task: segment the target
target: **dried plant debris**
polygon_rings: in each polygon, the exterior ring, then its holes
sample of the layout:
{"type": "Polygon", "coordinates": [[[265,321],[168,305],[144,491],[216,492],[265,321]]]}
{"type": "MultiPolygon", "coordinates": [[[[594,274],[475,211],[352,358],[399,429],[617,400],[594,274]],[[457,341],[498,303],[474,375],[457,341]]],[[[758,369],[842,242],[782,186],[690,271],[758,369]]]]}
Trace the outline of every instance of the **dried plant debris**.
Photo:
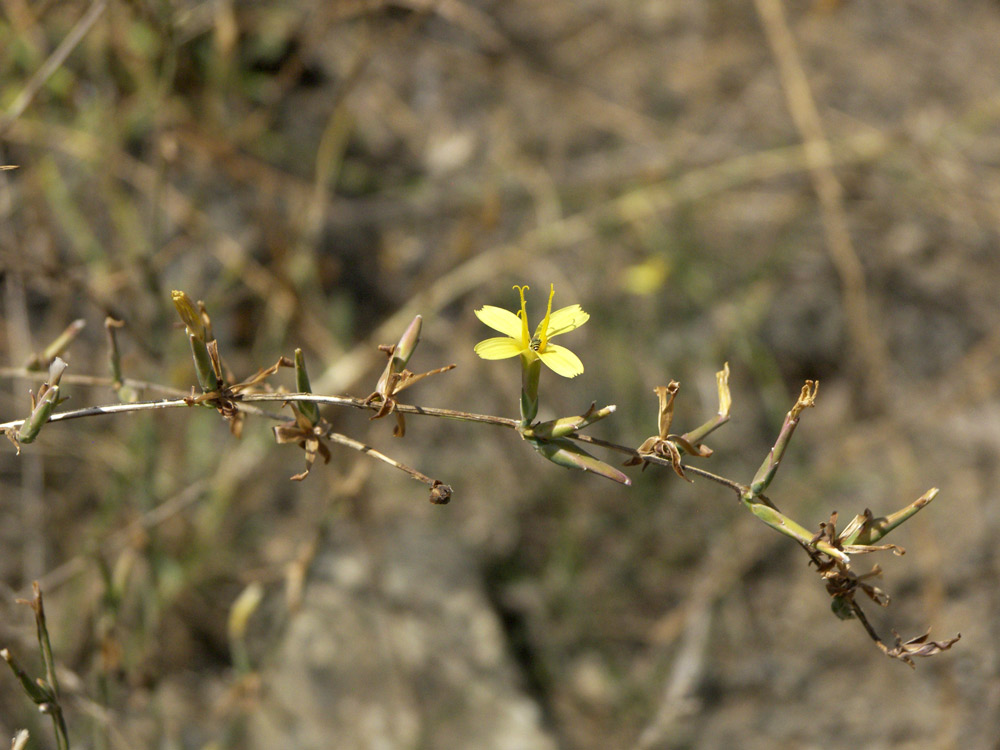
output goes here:
{"type": "Polygon", "coordinates": [[[429,376],[443,373],[455,368],[454,364],[449,365],[418,374],[411,373],[406,367],[418,344],[422,323],[422,316],[416,315],[395,346],[379,346],[379,350],[384,352],[389,360],[376,385],[375,389],[365,400],[365,404],[380,404],[380,407],[371,420],[384,417],[395,412],[397,417],[397,423],[393,431],[394,436],[402,438],[405,434],[405,420],[403,414],[395,410],[398,403],[396,396],[410,386],[429,376]]]}

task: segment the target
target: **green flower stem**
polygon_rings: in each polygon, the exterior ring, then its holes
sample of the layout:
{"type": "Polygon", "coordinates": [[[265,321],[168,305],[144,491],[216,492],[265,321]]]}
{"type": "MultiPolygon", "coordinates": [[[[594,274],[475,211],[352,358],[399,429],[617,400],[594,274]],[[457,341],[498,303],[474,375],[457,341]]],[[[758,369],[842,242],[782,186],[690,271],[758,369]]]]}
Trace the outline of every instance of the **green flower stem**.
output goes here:
{"type": "Polygon", "coordinates": [[[67,366],[61,358],[56,357],[48,367],[48,380],[39,389],[37,399],[30,415],[21,425],[15,440],[20,443],[31,443],[36,439],[43,425],[48,421],[55,407],[59,402],[59,382],[67,366]]]}
{"type": "Polygon", "coordinates": [[[135,402],[138,398],[138,394],[132,386],[126,384],[123,375],[120,352],[117,340],[116,329],[123,327],[122,322],[108,316],[105,320],[104,324],[108,346],[111,378],[111,386],[122,402],[135,402]]]}
{"type": "Polygon", "coordinates": [[[799,422],[799,416],[802,410],[814,405],[818,385],[812,381],[806,381],[798,399],[786,416],[777,440],[751,482],[750,489],[752,496],[756,497],[765,491],[773,479],[777,471],[781,460],[792,436],[799,422]]]}
{"type": "Polygon", "coordinates": [[[682,435],[681,439],[694,446],[700,444],[711,433],[728,422],[730,417],[727,413],[726,415],[718,414],[697,428],[682,435]]]}
{"type": "Polygon", "coordinates": [[[124,324],[108,315],[105,320],[104,324],[108,342],[110,368],[113,387],[117,391],[122,387],[123,381],[120,352],[117,342],[117,338],[115,334],[115,330],[124,324]]]}
{"type": "Polygon", "coordinates": [[[717,415],[695,429],[680,436],[685,440],[693,445],[698,445],[711,433],[729,421],[731,408],[731,395],[728,382],[730,372],[727,361],[722,369],[716,373],[719,402],[719,409],[717,415]]]}
{"type": "Polygon", "coordinates": [[[208,393],[219,389],[221,384],[215,374],[211,358],[205,341],[195,334],[189,334],[190,344],[199,384],[204,392],[208,393]]]}
{"type": "Polygon", "coordinates": [[[27,369],[40,370],[47,368],[52,361],[64,353],[86,325],[84,319],[76,319],[62,333],[39,354],[34,355],[26,365],[27,369]]]}
{"type": "MultiPolygon", "coordinates": [[[[255,402],[294,403],[315,403],[377,411],[380,405],[371,405],[361,398],[330,396],[308,393],[256,393],[240,395],[239,408],[253,414],[282,421],[286,420],[288,416],[261,411],[250,405],[255,402]]],[[[190,402],[184,398],[176,398],[121,404],[116,404],[88,407],[76,410],[50,414],[49,423],[103,415],[108,415],[169,408],[190,408],[190,402]]],[[[397,410],[403,413],[435,417],[467,422],[492,424],[509,428],[517,428],[521,422],[510,418],[422,406],[399,404],[397,410]]],[[[26,420],[21,419],[0,423],[0,430],[16,430],[22,427],[26,420]]],[[[95,379],[100,383],[109,383],[109,379],[95,379]]],[[[623,447],[628,453],[633,452],[623,447]]]]}
{"type": "Polygon", "coordinates": [[[935,498],[940,490],[936,488],[932,488],[915,501],[902,509],[887,516],[873,518],[866,523],[861,523],[851,532],[850,527],[846,528],[841,540],[844,545],[870,545],[876,543],[893,530],[918,512],[935,498]]]}
{"type": "Polygon", "coordinates": [[[42,712],[51,716],[59,750],[69,750],[68,731],[59,700],[59,688],[51,645],[47,628],[41,589],[37,581],[33,583],[33,598],[29,600],[18,600],[18,603],[28,604],[35,614],[37,637],[46,671],[45,678],[39,678],[32,683],[22,669],[14,663],[13,658],[6,649],[0,654],[8,663],[17,676],[23,687],[42,712]]]}
{"type": "Polygon", "coordinates": [[[843,552],[824,541],[812,542],[814,535],[806,529],[773,507],[756,501],[754,496],[748,493],[741,498],[746,507],[759,519],[772,528],[781,533],[794,539],[808,548],[813,548],[830,556],[844,563],[848,563],[850,558],[843,552]]]}
{"type": "Polygon", "coordinates": [[[41,588],[36,580],[33,585],[34,598],[30,603],[35,614],[36,624],[36,633],[45,666],[47,683],[51,687],[54,697],[58,701],[59,687],[51,645],[44,610],[41,588]]]}
{"type": "Polygon", "coordinates": [[[25,692],[32,701],[37,705],[45,704],[53,700],[54,697],[48,685],[37,682],[29,676],[15,659],[8,649],[0,650],[0,656],[8,665],[25,692]]]}
{"type": "Polygon", "coordinates": [[[24,420],[16,437],[18,443],[30,444],[36,439],[43,425],[50,420],[53,410],[59,397],[59,386],[52,386],[42,395],[28,419],[24,420]]]}
{"type": "Polygon", "coordinates": [[[522,378],[522,386],[520,402],[521,424],[526,427],[536,418],[538,410],[538,390],[541,367],[541,360],[536,357],[528,357],[521,354],[522,378]]]}

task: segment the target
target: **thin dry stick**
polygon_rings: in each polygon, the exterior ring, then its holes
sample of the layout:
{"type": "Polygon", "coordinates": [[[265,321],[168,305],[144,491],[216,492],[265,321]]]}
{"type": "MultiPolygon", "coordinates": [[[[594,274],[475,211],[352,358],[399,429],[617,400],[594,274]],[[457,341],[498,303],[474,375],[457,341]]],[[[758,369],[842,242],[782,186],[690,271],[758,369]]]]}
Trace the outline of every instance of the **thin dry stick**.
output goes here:
{"type": "MultiPolygon", "coordinates": [[[[276,420],[283,420],[288,417],[259,410],[243,402],[308,402],[349,407],[377,411],[381,405],[368,403],[364,398],[325,396],[308,393],[283,394],[277,393],[242,394],[237,404],[241,410],[276,420]]],[[[174,398],[131,403],[124,403],[87,407],[72,411],[53,413],[47,422],[57,422],[88,417],[184,407],[189,409],[192,405],[187,398],[174,398]]],[[[415,414],[471,422],[487,423],[514,429],[520,422],[515,419],[440,408],[398,404],[397,410],[406,414],[415,414]]],[[[21,428],[25,419],[0,423],[0,430],[15,430],[21,428]]],[[[634,451],[623,446],[617,447],[634,455],[634,451]]]]}
{"type": "MultiPolygon", "coordinates": [[[[114,380],[109,377],[64,373],[61,378],[61,383],[95,387],[106,387],[110,389],[114,387],[114,380]]],[[[124,378],[120,384],[139,390],[150,391],[175,396],[185,396],[189,392],[183,390],[166,386],[156,383],[128,378],[124,378]]],[[[48,375],[46,370],[29,370],[25,368],[0,367],[0,378],[27,380],[39,382],[44,382],[48,375]]]]}
{"type": "MultiPolygon", "coordinates": [[[[237,404],[241,410],[280,421],[286,417],[256,409],[244,402],[309,402],[377,411],[381,406],[356,397],[325,396],[309,393],[258,393],[242,395],[237,404]]],[[[189,400],[181,398],[88,407],[76,410],[51,414],[48,422],[57,422],[88,417],[173,408],[191,408],[189,400]]],[[[515,419],[455,410],[404,404],[397,404],[396,410],[405,414],[412,414],[468,422],[491,424],[516,430],[520,422],[515,419]]],[[[634,457],[640,457],[651,463],[672,467],[671,462],[656,456],[642,456],[633,448],[577,433],[567,437],[634,457]]],[[[349,438],[331,433],[329,438],[346,446],[369,453],[377,458],[406,471],[415,477],[432,485],[438,481],[416,472],[373,450],[349,438]]],[[[683,470],[731,489],[739,496],[748,490],[746,486],[697,467],[685,465],[683,470]]],[[[21,419],[0,423],[0,430],[9,432],[19,429],[25,420],[21,419]]]]}
{"type": "Polygon", "coordinates": [[[325,436],[336,443],[371,456],[406,473],[414,479],[433,488],[443,485],[441,481],[430,477],[402,463],[359,441],[339,433],[329,432],[325,436]]]}
{"type": "Polygon", "coordinates": [[[107,6],[107,0],[96,0],[49,57],[32,76],[23,89],[0,119],[0,137],[2,137],[13,122],[21,116],[50,77],[56,72],[102,14],[107,6]]]}
{"type": "Polygon", "coordinates": [[[888,392],[887,381],[887,359],[882,340],[873,328],[863,268],[852,241],[843,204],[843,189],[832,169],[834,158],[832,148],[827,138],[783,8],[781,0],[754,0],[777,65],[788,108],[804,145],[809,174],[820,203],[822,219],[828,253],[841,280],[844,310],[850,339],[854,343],[848,350],[855,359],[854,368],[861,384],[858,392],[864,394],[866,408],[876,410],[888,392]]]}

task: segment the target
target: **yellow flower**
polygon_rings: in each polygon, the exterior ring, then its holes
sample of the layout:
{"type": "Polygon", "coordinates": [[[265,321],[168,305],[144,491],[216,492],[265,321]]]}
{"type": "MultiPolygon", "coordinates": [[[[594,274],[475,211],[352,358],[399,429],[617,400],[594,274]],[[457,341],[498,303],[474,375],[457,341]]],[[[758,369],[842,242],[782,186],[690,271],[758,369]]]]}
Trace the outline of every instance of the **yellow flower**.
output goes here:
{"type": "Polygon", "coordinates": [[[487,305],[475,311],[476,316],[486,325],[506,335],[488,339],[478,343],[474,351],[483,359],[492,360],[503,359],[521,355],[529,360],[537,358],[559,375],[570,378],[581,374],[584,370],[583,364],[573,352],[566,348],[549,342],[553,337],[573,330],[584,324],[591,317],[578,304],[551,311],[555,285],[551,285],[546,315],[536,329],[533,337],[529,334],[524,293],[528,286],[513,286],[520,292],[521,310],[516,314],[504,309],[487,305]]]}

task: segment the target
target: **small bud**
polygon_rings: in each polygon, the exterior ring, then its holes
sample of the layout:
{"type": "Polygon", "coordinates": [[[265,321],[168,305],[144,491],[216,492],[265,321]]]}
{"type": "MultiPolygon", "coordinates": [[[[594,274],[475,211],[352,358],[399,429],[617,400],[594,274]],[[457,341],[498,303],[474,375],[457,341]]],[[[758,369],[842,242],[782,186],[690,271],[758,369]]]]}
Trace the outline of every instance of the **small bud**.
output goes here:
{"type": "Polygon", "coordinates": [[[602,419],[614,413],[616,409],[616,405],[610,405],[598,410],[593,402],[589,409],[583,415],[563,418],[538,424],[531,427],[522,427],[520,431],[526,437],[532,436],[543,439],[547,439],[565,437],[582,429],[593,423],[602,419]]]}
{"type": "MultiPolygon", "coordinates": [[[[294,355],[295,377],[297,391],[301,393],[311,393],[311,387],[308,375],[304,361],[304,357],[301,349],[296,349],[294,355]]],[[[314,426],[320,422],[320,412],[317,404],[312,402],[298,402],[296,405],[298,409],[310,422],[314,426]]]]}
{"type": "Polygon", "coordinates": [[[396,371],[400,372],[406,367],[418,344],[422,325],[422,317],[417,314],[404,332],[393,352],[393,359],[396,365],[396,371]]]}
{"type": "Polygon", "coordinates": [[[846,596],[841,595],[833,598],[831,602],[831,609],[836,616],[842,620],[849,620],[854,618],[855,616],[851,603],[851,599],[846,596]]]}
{"type": "Polygon", "coordinates": [[[206,328],[199,312],[190,298],[184,291],[173,290],[171,294],[172,301],[181,319],[185,325],[190,336],[202,343],[206,342],[207,336],[206,328]]]}
{"type": "Polygon", "coordinates": [[[15,438],[16,443],[31,443],[36,439],[42,427],[48,420],[56,405],[60,402],[58,384],[67,365],[61,358],[56,357],[49,367],[49,380],[40,387],[37,397],[33,396],[33,408],[31,413],[22,425],[15,438]]]}
{"type": "Polygon", "coordinates": [[[444,484],[438,480],[436,480],[430,491],[430,503],[435,504],[444,505],[450,502],[453,490],[450,486],[444,484]]]}
{"type": "Polygon", "coordinates": [[[67,363],[57,356],[49,366],[48,381],[48,385],[52,387],[57,387],[63,373],[67,367],[67,363]]]}

